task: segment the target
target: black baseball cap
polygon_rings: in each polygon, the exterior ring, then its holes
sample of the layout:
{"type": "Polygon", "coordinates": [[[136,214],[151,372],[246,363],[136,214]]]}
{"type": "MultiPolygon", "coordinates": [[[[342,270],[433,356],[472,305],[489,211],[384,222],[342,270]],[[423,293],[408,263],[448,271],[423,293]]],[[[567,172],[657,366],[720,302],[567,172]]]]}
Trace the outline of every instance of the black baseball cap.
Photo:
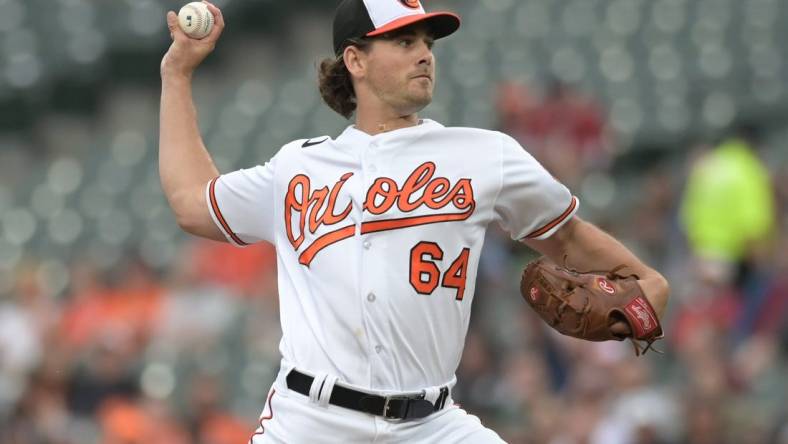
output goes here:
{"type": "Polygon", "coordinates": [[[343,0],[336,11],[333,26],[333,43],[336,56],[340,55],[347,40],[355,38],[378,36],[419,22],[425,22],[436,39],[445,37],[455,32],[460,26],[460,16],[450,12],[438,12],[426,13],[419,0],[343,0]]]}

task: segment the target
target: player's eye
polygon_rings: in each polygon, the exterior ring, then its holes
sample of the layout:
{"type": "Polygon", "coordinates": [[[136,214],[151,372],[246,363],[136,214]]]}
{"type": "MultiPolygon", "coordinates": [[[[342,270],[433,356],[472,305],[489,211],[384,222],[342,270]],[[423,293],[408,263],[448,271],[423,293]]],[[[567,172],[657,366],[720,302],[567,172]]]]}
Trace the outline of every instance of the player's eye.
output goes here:
{"type": "Polygon", "coordinates": [[[412,44],[412,39],[408,38],[401,38],[398,43],[400,47],[407,48],[411,46],[412,44]]]}

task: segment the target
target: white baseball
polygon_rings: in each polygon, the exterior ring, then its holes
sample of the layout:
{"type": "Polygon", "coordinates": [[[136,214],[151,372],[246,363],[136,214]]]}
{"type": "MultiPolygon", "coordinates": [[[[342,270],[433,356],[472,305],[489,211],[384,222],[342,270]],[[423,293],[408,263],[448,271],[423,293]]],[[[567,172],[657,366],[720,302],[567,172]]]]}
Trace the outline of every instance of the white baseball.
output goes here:
{"type": "Polygon", "coordinates": [[[213,27],[214,21],[214,17],[208,8],[207,5],[201,2],[191,2],[182,7],[178,14],[180,28],[190,37],[196,39],[201,39],[209,35],[213,27]]]}

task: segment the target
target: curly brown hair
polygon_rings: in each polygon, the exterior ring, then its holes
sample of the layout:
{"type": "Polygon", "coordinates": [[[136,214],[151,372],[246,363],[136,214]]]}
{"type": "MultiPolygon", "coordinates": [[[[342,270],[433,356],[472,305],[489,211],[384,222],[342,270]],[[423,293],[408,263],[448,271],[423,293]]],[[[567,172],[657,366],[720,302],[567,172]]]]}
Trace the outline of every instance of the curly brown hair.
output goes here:
{"type": "Polygon", "coordinates": [[[370,39],[351,39],[346,42],[338,56],[334,58],[327,58],[321,61],[318,69],[319,91],[324,102],[333,110],[347,119],[352,116],[357,107],[355,91],[352,82],[352,77],[345,64],[343,57],[344,49],[350,46],[355,46],[363,51],[367,50],[370,44],[370,39]]]}

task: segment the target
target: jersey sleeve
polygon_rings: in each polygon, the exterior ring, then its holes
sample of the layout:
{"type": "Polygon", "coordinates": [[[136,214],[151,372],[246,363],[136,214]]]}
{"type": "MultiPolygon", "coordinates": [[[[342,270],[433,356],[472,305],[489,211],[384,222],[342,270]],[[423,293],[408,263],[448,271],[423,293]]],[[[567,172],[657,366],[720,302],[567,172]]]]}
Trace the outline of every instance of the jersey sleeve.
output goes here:
{"type": "Polygon", "coordinates": [[[514,139],[502,133],[500,173],[501,177],[501,187],[494,207],[495,219],[503,229],[510,233],[511,237],[516,240],[529,239],[545,239],[550,237],[567,221],[571,219],[578,209],[579,202],[564,185],[559,182],[514,139]]]}
{"type": "Polygon", "coordinates": [[[206,191],[206,196],[211,216],[216,224],[223,233],[229,242],[237,246],[247,246],[262,241],[274,242],[274,184],[275,158],[261,166],[235,171],[218,177],[209,182],[206,191]]]}

